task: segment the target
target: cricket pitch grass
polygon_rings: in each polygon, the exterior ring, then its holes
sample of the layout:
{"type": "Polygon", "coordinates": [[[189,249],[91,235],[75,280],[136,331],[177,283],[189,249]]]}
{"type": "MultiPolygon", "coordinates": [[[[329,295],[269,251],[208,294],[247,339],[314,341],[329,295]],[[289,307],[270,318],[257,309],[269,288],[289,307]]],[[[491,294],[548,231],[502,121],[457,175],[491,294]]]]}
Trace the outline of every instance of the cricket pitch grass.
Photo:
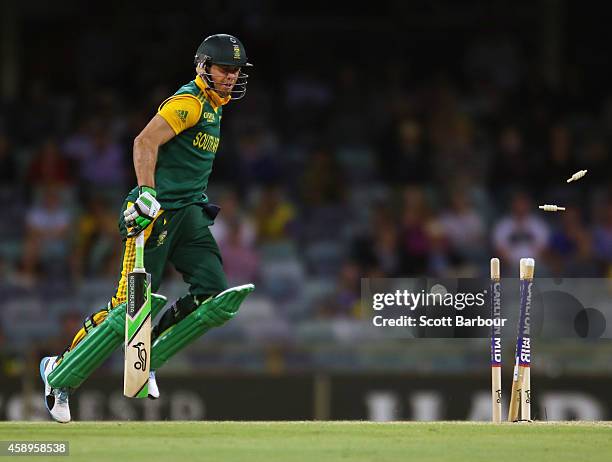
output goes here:
{"type": "Polygon", "coordinates": [[[278,462],[306,461],[310,462],[347,461],[467,461],[471,462],[536,461],[612,461],[612,422],[588,423],[584,422],[503,424],[450,422],[428,423],[311,422],[76,422],[70,424],[2,422],[0,426],[0,440],[68,441],[70,449],[69,457],[49,456],[16,456],[19,461],[67,460],[89,462],[159,461],[182,462],[201,461],[278,462]]]}

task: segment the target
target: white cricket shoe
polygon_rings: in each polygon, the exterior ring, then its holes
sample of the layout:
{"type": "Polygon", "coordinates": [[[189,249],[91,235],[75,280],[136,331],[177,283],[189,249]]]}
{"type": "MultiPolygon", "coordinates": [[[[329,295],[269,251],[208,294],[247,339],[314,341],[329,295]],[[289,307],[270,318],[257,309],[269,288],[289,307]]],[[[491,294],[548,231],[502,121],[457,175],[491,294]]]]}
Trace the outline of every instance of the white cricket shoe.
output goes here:
{"type": "Polygon", "coordinates": [[[56,355],[52,357],[45,357],[41,360],[40,367],[40,374],[45,386],[44,394],[45,404],[52,418],[58,422],[63,423],[68,423],[71,419],[68,398],[69,393],[67,388],[61,388],[57,389],[50,386],[47,379],[48,376],[55,366],[56,355]]]}
{"type": "Polygon", "coordinates": [[[151,399],[158,399],[160,395],[158,387],[156,382],[155,371],[150,371],[148,385],[148,398],[151,399]]]}

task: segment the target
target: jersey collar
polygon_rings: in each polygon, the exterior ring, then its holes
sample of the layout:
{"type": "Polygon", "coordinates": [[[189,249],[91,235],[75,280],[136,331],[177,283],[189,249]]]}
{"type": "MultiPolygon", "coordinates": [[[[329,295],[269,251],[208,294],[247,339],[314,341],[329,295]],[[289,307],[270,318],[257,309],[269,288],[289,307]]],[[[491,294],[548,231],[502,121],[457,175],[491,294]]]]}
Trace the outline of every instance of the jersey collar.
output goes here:
{"type": "Polygon", "coordinates": [[[213,107],[215,109],[226,104],[231,100],[231,96],[229,96],[222,98],[216,91],[212,90],[209,86],[199,74],[194,81],[199,88],[206,96],[209,101],[213,107]]]}

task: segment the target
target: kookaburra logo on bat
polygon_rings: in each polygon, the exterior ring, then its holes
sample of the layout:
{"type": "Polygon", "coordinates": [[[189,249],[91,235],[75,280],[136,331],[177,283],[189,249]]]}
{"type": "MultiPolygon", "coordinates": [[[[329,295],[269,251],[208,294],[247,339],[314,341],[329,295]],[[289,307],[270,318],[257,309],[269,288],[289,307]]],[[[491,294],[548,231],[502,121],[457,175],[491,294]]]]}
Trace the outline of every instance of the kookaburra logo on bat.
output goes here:
{"type": "Polygon", "coordinates": [[[139,360],[138,361],[134,363],[134,368],[138,370],[144,370],[147,363],[147,352],[145,348],[144,347],[144,342],[140,342],[132,346],[138,350],[138,356],[139,360]]]}

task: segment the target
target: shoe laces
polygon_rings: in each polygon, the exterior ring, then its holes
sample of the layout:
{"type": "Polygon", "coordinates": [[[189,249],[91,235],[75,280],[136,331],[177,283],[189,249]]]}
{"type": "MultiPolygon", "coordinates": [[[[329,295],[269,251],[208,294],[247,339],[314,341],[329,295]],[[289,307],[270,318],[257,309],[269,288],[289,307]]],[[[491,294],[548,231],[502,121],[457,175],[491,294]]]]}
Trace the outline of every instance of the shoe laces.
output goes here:
{"type": "Polygon", "coordinates": [[[68,390],[65,388],[61,388],[56,390],[56,397],[58,401],[59,404],[67,404],[69,395],[68,390]]]}

